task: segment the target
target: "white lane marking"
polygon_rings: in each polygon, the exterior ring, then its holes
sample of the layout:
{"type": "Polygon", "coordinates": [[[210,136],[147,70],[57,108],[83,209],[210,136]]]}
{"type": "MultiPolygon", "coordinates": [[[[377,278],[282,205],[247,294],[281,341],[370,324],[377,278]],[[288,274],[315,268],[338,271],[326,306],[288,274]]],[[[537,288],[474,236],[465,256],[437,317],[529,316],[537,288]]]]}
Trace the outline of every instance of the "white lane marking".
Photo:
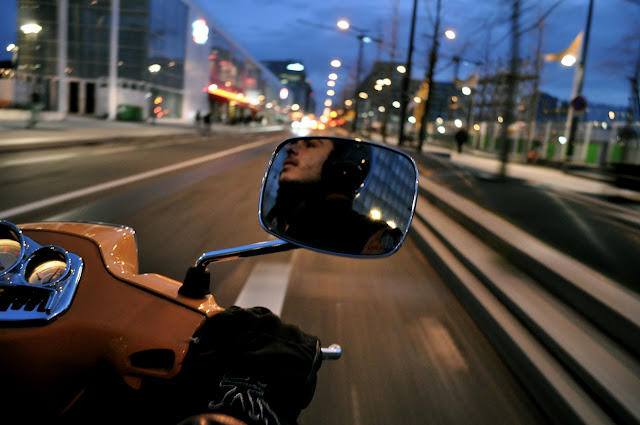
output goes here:
{"type": "Polygon", "coordinates": [[[78,154],[72,153],[67,153],[65,154],[50,155],[36,156],[31,156],[28,158],[9,160],[0,161],[0,166],[2,167],[17,166],[26,165],[44,162],[54,161],[58,161],[78,156],[78,154]]]}
{"type": "Polygon", "coordinates": [[[234,304],[244,308],[249,308],[257,306],[267,307],[271,311],[280,317],[292,267],[289,263],[265,262],[257,262],[254,267],[242,290],[239,295],[234,304]]]}
{"type": "Polygon", "coordinates": [[[218,152],[202,157],[148,171],[108,182],[62,194],[54,196],[20,206],[8,209],[0,212],[0,217],[6,218],[12,216],[29,212],[41,208],[72,200],[84,196],[90,195],[99,192],[134,183],[141,180],[147,179],[197,165],[257,147],[268,144],[273,143],[272,139],[267,141],[256,142],[240,146],[224,151],[218,152]]]}
{"type": "Polygon", "coordinates": [[[450,333],[438,319],[431,317],[422,317],[417,324],[418,337],[423,344],[425,350],[433,360],[441,362],[450,371],[460,371],[467,372],[468,366],[450,333]]]}
{"type": "Polygon", "coordinates": [[[357,390],[355,385],[351,384],[350,388],[350,392],[353,417],[353,425],[361,425],[360,407],[359,398],[357,390]]]}
{"type": "Polygon", "coordinates": [[[128,145],[126,146],[122,146],[109,148],[105,148],[98,150],[93,150],[86,155],[98,156],[124,152],[135,150],[139,149],[139,146],[128,145]]]}

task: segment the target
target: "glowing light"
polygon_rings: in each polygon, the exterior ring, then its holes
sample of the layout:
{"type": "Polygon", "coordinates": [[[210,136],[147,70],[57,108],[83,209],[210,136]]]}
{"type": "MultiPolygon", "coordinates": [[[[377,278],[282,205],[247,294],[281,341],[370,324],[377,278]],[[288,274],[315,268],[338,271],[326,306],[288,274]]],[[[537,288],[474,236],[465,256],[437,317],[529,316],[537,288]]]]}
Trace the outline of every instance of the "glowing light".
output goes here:
{"type": "Polygon", "coordinates": [[[331,80],[327,82],[327,85],[330,87],[334,87],[336,86],[336,82],[332,80],[331,80]]]}
{"type": "Polygon", "coordinates": [[[328,78],[331,80],[337,80],[338,76],[336,73],[332,73],[330,74],[329,74],[328,78]]]}
{"type": "Polygon", "coordinates": [[[480,129],[480,125],[478,124],[474,124],[473,128],[475,129],[473,130],[479,131],[480,129]]]}
{"type": "Polygon", "coordinates": [[[373,209],[371,210],[370,211],[370,216],[375,220],[379,220],[382,218],[382,214],[380,210],[378,209],[373,209]]]}
{"type": "Polygon", "coordinates": [[[6,51],[9,52],[10,52],[14,51],[17,47],[14,43],[10,44],[6,47],[6,51]]]}
{"type": "Polygon", "coordinates": [[[454,124],[457,128],[461,128],[462,126],[462,121],[460,119],[456,119],[454,122],[454,124]]]}
{"type": "Polygon", "coordinates": [[[300,63],[291,63],[286,66],[286,68],[287,70],[292,71],[302,71],[305,69],[303,65],[300,63]]]}
{"type": "Polygon", "coordinates": [[[327,93],[328,96],[333,96],[335,95],[335,91],[333,90],[328,90],[327,93]]]}
{"type": "Polygon", "coordinates": [[[192,23],[192,37],[194,42],[201,45],[206,43],[208,41],[209,33],[209,28],[206,23],[205,19],[198,19],[192,23]]]}
{"type": "Polygon", "coordinates": [[[471,90],[470,88],[465,86],[464,88],[463,86],[461,90],[463,94],[467,96],[471,94],[471,90]]]}
{"type": "Polygon", "coordinates": [[[570,54],[566,54],[561,60],[561,64],[568,67],[574,65],[577,60],[575,56],[570,54]]]}
{"type": "Polygon", "coordinates": [[[497,119],[498,122],[502,123],[503,121],[503,117],[501,116],[500,115],[497,119]]]}
{"type": "Polygon", "coordinates": [[[446,30],[444,34],[445,34],[445,37],[451,40],[455,39],[456,37],[456,32],[450,29],[448,30],[446,30]]]}
{"type": "Polygon", "coordinates": [[[298,111],[300,109],[300,105],[298,104],[294,104],[291,106],[291,110],[294,111],[298,111]]]}
{"type": "Polygon", "coordinates": [[[337,68],[341,66],[341,61],[340,61],[336,59],[331,61],[331,66],[337,68]]]}
{"type": "Polygon", "coordinates": [[[400,65],[396,68],[398,72],[404,74],[402,73],[406,73],[406,67],[401,65],[400,65]]]}
{"type": "Polygon", "coordinates": [[[446,130],[444,126],[438,126],[437,131],[441,134],[445,134],[446,130]]]}
{"type": "Polygon", "coordinates": [[[331,99],[327,99],[324,103],[325,104],[323,105],[328,107],[332,105],[332,103],[331,99]]]}
{"type": "Polygon", "coordinates": [[[390,220],[386,222],[388,226],[392,228],[393,229],[397,228],[397,224],[392,220],[390,220]]]}
{"type": "Polygon", "coordinates": [[[350,26],[350,24],[347,20],[343,19],[342,19],[337,22],[337,26],[341,29],[345,30],[349,28],[350,26]]]}
{"type": "Polygon", "coordinates": [[[417,97],[413,97],[415,98],[413,99],[416,104],[418,104],[422,102],[422,99],[420,97],[416,96],[417,97]]]}
{"type": "Polygon", "coordinates": [[[360,92],[359,95],[359,97],[363,99],[367,99],[368,98],[368,94],[364,92],[360,92]]]}
{"type": "Polygon", "coordinates": [[[443,124],[444,120],[440,117],[439,116],[436,120],[436,123],[440,125],[443,124]]]}
{"type": "Polygon", "coordinates": [[[409,116],[407,120],[412,124],[415,124],[417,121],[417,119],[413,116],[409,116]]]}
{"type": "Polygon", "coordinates": [[[156,97],[154,100],[154,104],[160,104],[163,100],[163,98],[161,97],[156,97]]]}
{"type": "Polygon", "coordinates": [[[39,33],[42,29],[43,28],[39,25],[35,23],[30,23],[23,25],[20,27],[21,31],[25,34],[35,34],[39,33]]]}
{"type": "Polygon", "coordinates": [[[565,144],[567,143],[567,138],[564,136],[560,136],[558,139],[559,142],[564,145],[565,144]]]}
{"type": "Polygon", "coordinates": [[[608,115],[611,120],[615,119],[615,113],[613,111],[609,111],[608,115]]]}
{"type": "Polygon", "coordinates": [[[383,81],[384,86],[385,85],[389,85],[390,86],[391,84],[391,80],[389,78],[385,78],[383,81]]]}
{"type": "Polygon", "coordinates": [[[149,72],[154,73],[156,73],[160,71],[162,67],[158,64],[153,64],[148,67],[149,72]]]}
{"type": "Polygon", "coordinates": [[[381,91],[383,87],[380,85],[375,85],[374,88],[377,91],[381,91]]]}
{"type": "Polygon", "coordinates": [[[399,101],[394,101],[392,104],[393,107],[397,109],[401,107],[399,106],[401,106],[399,101]]]}
{"type": "Polygon", "coordinates": [[[379,106],[378,109],[378,111],[382,113],[383,112],[385,112],[386,108],[383,106],[379,106]]]}
{"type": "Polygon", "coordinates": [[[348,99],[349,100],[345,100],[345,105],[348,106],[352,106],[353,103],[352,100],[348,99]]]}
{"type": "Polygon", "coordinates": [[[282,88],[280,91],[279,95],[280,99],[282,99],[283,100],[288,98],[289,93],[287,88],[282,88]]]}

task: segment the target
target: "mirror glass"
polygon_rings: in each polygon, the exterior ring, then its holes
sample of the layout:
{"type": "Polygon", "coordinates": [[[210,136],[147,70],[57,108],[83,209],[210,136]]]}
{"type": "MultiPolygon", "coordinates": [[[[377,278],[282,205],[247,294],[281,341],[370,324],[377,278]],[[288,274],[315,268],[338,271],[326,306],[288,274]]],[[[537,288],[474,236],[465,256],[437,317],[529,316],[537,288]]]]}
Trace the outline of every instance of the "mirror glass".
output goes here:
{"type": "Polygon", "coordinates": [[[286,140],[276,148],[263,180],[260,204],[260,221],[264,229],[281,239],[308,248],[331,253],[350,256],[387,256],[396,251],[406,236],[414,211],[417,193],[417,168],[411,157],[400,151],[373,143],[333,137],[301,137],[286,140]]]}

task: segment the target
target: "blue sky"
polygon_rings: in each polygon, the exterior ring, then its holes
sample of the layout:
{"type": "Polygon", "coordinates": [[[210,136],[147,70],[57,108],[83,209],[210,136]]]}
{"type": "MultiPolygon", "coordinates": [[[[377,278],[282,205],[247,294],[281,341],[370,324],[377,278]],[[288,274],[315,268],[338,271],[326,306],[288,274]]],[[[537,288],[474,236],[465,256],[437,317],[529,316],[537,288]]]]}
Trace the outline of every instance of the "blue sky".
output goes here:
{"type": "MultiPolygon", "coordinates": [[[[300,60],[306,67],[319,101],[323,101],[328,74],[332,71],[330,60],[338,58],[344,63],[339,72],[339,84],[355,74],[358,46],[355,32],[342,32],[333,29],[339,19],[344,18],[373,37],[385,40],[381,50],[375,43],[364,45],[364,69],[376,59],[389,60],[394,33],[396,41],[395,58],[403,63],[407,58],[412,0],[327,0],[314,2],[307,0],[194,0],[207,10],[219,25],[257,60],[300,60]],[[397,7],[397,31],[393,31],[394,6],[397,7]]],[[[640,47],[640,0],[595,0],[587,56],[583,92],[590,102],[627,106],[630,91],[629,78],[632,74],[640,47]]],[[[471,61],[483,61],[486,55],[493,61],[500,57],[506,64],[509,50],[509,19],[512,1],[506,0],[443,0],[441,12],[441,29],[452,28],[459,34],[453,42],[442,38],[435,81],[452,81],[454,69],[449,58],[455,55],[471,61]]],[[[542,37],[542,53],[554,53],[564,50],[587,23],[588,0],[522,0],[521,29],[528,29],[544,14],[551,10],[544,22],[542,37]]],[[[429,46],[435,18],[436,0],[419,0],[415,35],[413,78],[420,78],[425,74],[429,46]]],[[[574,68],[566,68],[556,62],[544,63],[541,75],[541,90],[563,99],[570,98],[574,68]]],[[[15,40],[15,1],[3,0],[0,6],[0,58],[5,60],[10,58],[4,47],[15,40]]],[[[532,29],[521,36],[520,51],[522,57],[534,56],[539,33],[532,29]]],[[[464,79],[478,69],[476,64],[462,62],[457,76],[464,79]]]]}

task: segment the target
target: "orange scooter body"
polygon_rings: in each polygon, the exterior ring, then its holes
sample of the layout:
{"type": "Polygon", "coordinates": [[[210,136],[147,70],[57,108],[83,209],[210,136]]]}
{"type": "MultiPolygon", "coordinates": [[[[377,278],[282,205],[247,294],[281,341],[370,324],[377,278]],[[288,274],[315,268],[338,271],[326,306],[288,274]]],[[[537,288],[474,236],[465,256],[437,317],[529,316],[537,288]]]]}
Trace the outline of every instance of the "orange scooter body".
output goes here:
{"type": "Polygon", "coordinates": [[[99,371],[106,367],[115,372],[132,388],[139,388],[145,378],[171,379],[179,372],[193,334],[207,318],[222,310],[211,295],[196,299],[183,297],[177,293],[181,283],[156,274],[138,274],[138,259],[134,232],[131,228],[89,223],[33,223],[19,226],[24,235],[41,245],[57,245],[82,258],[81,277],[70,308],[51,321],[34,323],[0,323],[0,375],[2,379],[1,409],[5,411],[27,400],[37,400],[39,412],[54,415],[62,414],[80,397],[87,386],[93,384],[99,371]]]}

